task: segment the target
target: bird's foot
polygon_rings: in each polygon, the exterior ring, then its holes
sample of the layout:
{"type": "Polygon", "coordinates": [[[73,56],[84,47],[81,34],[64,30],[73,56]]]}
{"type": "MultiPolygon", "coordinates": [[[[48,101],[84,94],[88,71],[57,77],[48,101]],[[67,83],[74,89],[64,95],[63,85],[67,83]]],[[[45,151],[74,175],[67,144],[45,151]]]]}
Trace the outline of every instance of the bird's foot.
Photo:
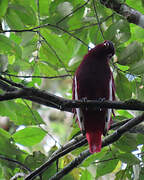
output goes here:
{"type": "Polygon", "coordinates": [[[98,101],[102,102],[106,100],[106,98],[101,98],[101,97],[97,99],[98,101]]]}
{"type": "MultiPolygon", "coordinates": [[[[96,100],[102,102],[106,100],[106,98],[101,98],[101,97],[96,100]]],[[[97,108],[97,110],[102,111],[102,109],[101,108],[97,108]]]]}
{"type": "MultiPolygon", "coordinates": [[[[87,100],[87,97],[83,97],[82,100],[83,102],[87,102],[88,98],[87,100]]],[[[88,110],[87,106],[85,109],[88,110]]]]}

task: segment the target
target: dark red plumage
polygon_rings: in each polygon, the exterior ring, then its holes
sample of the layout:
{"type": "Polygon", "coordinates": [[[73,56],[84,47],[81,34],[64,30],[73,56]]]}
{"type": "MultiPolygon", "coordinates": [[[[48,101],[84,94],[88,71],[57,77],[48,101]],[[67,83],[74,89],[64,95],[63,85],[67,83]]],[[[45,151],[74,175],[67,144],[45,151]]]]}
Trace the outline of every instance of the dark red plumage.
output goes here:
{"type": "MultiPolygon", "coordinates": [[[[104,43],[102,43],[96,46],[87,53],[84,57],[81,63],[77,69],[74,77],[73,84],[73,99],[77,100],[78,99],[99,100],[97,99],[104,98],[107,100],[114,100],[115,98],[115,90],[113,76],[109,66],[109,62],[110,58],[114,55],[115,50],[113,45],[111,41],[104,41],[104,43]]],[[[95,110],[85,109],[78,109],[77,107],[76,112],[77,116],[77,120],[79,124],[81,130],[86,132],[86,138],[87,138],[90,150],[91,153],[98,152],[101,150],[101,138],[102,134],[105,134],[108,129],[109,129],[111,121],[111,110],[109,109],[99,109],[95,110]]]]}

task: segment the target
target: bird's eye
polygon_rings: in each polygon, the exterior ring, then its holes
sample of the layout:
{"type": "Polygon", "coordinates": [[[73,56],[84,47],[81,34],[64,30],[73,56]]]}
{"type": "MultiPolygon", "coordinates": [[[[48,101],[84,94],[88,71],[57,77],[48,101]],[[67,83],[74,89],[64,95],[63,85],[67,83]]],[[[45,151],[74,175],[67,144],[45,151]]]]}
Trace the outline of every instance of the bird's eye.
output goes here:
{"type": "Polygon", "coordinates": [[[103,45],[104,45],[104,47],[108,48],[109,46],[109,42],[105,41],[103,45]]]}

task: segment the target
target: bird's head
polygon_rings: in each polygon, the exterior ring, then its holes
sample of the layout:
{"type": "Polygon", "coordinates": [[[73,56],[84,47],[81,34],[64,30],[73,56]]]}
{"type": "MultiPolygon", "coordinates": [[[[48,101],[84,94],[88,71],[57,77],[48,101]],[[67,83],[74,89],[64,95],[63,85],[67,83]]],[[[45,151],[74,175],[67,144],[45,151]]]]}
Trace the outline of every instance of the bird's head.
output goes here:
{"type": "Polygon", "coordinates": [[[90,54],[92,54],[98,57],[103,57],[109,60],[115,53],[115,49],[113,43],[111,41],[107,40],[106,40],[102,43],[97,45],[92,49],[90,50],[90,54]]]}

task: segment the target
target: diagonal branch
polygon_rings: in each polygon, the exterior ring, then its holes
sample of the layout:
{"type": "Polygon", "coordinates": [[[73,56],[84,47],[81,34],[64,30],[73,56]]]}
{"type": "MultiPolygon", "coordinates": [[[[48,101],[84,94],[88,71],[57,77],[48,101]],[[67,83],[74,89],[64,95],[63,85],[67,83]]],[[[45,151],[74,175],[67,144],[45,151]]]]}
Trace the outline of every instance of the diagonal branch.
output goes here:
{"type": "Polygon", "coordinates": [[[135,24],[143,28],[144,28],[144,14],[143,14],[127,5],[127,4],[119,2],[121,1],[115,0],[100,0],[101,4],[102,4],[108,8],[110,8],[116,12],[121,15],[125,18],[126,18],[128,22],[135,24]]]}

